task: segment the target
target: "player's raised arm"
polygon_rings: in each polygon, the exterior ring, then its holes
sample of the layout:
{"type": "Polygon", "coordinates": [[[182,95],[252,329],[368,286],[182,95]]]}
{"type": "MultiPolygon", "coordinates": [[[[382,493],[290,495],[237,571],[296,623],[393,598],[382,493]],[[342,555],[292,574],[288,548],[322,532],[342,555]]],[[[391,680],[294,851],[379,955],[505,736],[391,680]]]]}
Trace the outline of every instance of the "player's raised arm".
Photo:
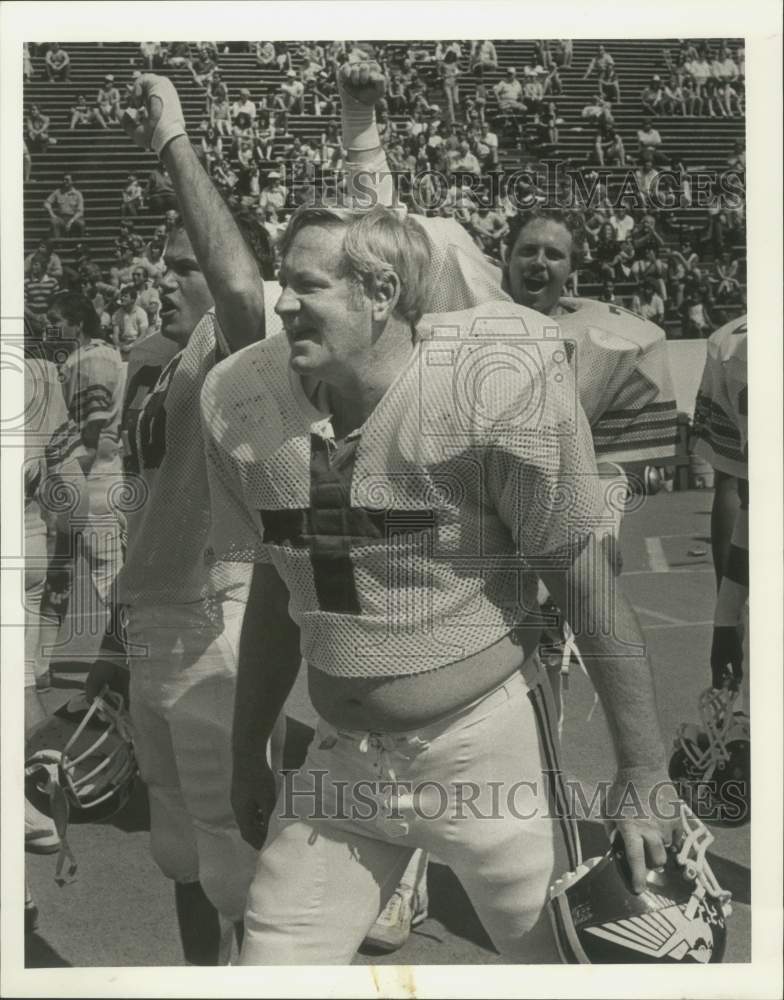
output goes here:
{"type": "Polygon", "coordinates": [[[387,158],[378,133],[375,114],[375,105],[385,94],[385,77],[376,62],[346,62],[339,68],[338,83],[341,105],[342,141],[347,154],[347,162],[349,193],[356,207],[372,207],[372,197],[380,205],[393,206],[394,186],[387,158]]]}
{"type": "Polygon", "coordinates": [[[152,149],[168,169],[177,197],[181,213],[198,262],[205,276],[214,300],[218,322],[233,352],[264,336],[264,293],[255,258],[246,244],[227,206],[203,168],[186,133],[184,117],[176,89],[168,78],[147,73],[137,81],[132,100],[136,107],[128,109],[123,116],[123,125],[134,142],[143,149],[152,149]]]}

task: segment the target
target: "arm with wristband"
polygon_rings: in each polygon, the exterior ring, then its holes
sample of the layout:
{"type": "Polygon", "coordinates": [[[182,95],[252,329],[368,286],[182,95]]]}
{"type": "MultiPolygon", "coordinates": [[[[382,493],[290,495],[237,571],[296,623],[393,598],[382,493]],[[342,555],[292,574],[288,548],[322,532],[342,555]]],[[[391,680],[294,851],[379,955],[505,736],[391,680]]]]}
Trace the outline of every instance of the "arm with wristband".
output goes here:
{"type": "Polygon", "coordinates": [[[233,352],[265,336],[263,285],[255,259],[240,232],[230,210],[202,166],[186,132],[184,117],[176,89],[168,78],[147,74],[137,80],[129,107],[123,115],[123,124],[128,134],[140,148],[153,150],[169,172],[185,227],[214,299],[219,326],[228,343],[228,351],[233,352]]]}

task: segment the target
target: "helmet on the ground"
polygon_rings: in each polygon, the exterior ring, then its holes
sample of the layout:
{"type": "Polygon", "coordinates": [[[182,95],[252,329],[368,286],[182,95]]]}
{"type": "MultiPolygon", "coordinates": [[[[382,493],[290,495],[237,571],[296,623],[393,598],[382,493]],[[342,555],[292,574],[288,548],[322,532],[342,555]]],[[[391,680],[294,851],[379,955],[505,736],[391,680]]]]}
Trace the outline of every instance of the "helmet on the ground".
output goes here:
{"type": "Polygon", "coordinates": [[[138,770],[132,744],[130,723],[121,694],[107,690],[90,703],[83,694],[76,695],[60,708],[32,733],[27,742],[25,766],[25,791],[27,799],[41,812],[61,823],[57,802],[64,798],[67,808],[66,822],[80,823],[105,820],[119,811],[128,802],[138,770]]]}
{"type": "Polygon", "coordinates": [[[750,733],[748,716],[733,710],[739,692],[725,688],[720,690],[709,688],[701,694],[699,700],[700,724],[684,724],[679,727],[669,765],[669,775],[679,788],[679,793],[701,820],[723,826],[741,826],[749,821],[751,798],[750,733]]]}
{"type": "Polygon", "coordinates": [[[639,895],[632,891],[628,864],[620,837],[604,856],[590,859],[555,882],[550,889],[548,908],[562,961],[569,964],[691,963],[717,963],[723,960],[726,944],[726,919],[731,914],[730,893],[721,889],[705,857],[713,836],[685,805],[681,805],[682,837],[679,846],[669,847],[666,865],[648,872],[646,889],[639,895]]]}

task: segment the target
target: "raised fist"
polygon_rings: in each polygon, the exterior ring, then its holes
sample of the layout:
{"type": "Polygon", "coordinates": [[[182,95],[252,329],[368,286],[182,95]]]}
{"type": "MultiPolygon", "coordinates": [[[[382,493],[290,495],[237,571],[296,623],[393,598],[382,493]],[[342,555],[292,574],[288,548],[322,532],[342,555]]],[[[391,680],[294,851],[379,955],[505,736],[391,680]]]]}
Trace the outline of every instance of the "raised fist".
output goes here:
{"type": "Polygon", "coordinates": [[[338,82],[340,95],[343,102],[353,102],[363,105],[372,109],[381,99],[385,95],[386,83],[384,75],[378,63],[370,61],[352,63],[344,62],[338,73],[338,82]]]}
{"type": "Polygon", "coordinates": [[[166,77],[153,74],[145,74],[137,80],[130,98],[130,105],[123,113],[122,124],[126,132],[141,149],[151,149],[159,155],[170,140],[186,133],[185,121],[177,91],[171,81],[166,77]]]}

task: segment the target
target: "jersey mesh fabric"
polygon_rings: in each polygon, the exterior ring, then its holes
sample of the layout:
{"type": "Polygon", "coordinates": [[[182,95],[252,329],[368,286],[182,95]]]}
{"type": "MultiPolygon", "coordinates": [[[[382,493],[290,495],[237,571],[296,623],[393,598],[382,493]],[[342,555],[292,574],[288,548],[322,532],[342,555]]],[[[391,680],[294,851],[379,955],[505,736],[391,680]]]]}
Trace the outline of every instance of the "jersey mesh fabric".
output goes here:
{"type": "Polygon", "coordinates": [[[168,362],[141,403],[136,398],[140,371],[129,382],[127,398],[139,403],[135,423],[128,431],[129,453],[126,457],[126,500],[128,528],[128,546],[125,564],[119,576],[119,600],[121,604],[141,605],[189,603],[204,600],[216,608],[218,600],[239,596],[250,577],[246,567],[216,565],[208,544],[210,521],[209,494],[199,413],[199,398],[206,374],[217,361],[215,312],[210,310],[196,327],[187,345],[168,362]]]}
{"type": "Polygon", "coordinates": [[[303,656],[318,669],[335,676],[370,677],[420,673],[457,661],[487,647],[521,623],[537,605],[537,569],[568,566],[575,551],[605,518],[588,423],[577,401],[571,368],[561,342],[541,339],[543,316],[513,304],[491,302],[471,311],[423,318],[413,355],[363,426],[336,447],[328,414],[313,407],[289,366],[288,343],[280,337],[252,346],[226,360],[208,376],[201,400],[213,514],[213,543],[220,559],[271,561],[290,591],[290,614],[300,627],[303,656]]]}
{"type": "Polygon", "coordinates": [[[696,400],[693,425],[694,451],[721,472],[744,479],[748,479],[748,398],[747,375],[747,332],[746,317],[742,316],[720,328],[708,338],[706,362],[696,400]]]}
{"type": "MultiPolygon", "coordinates": [[[[61,468],[66,455],[58,450],[55,455],[50,447],[51,441],[68,428],[69,420],[56,366],[47,360],[36,358],[25,358],[23,364],[25,401],[24,438],[24,462],[25,512],[26,518],[38,519],[41,512],[39,498],[46,476],[61,468]]],[[[72,467],[80,471],[75,461],[72,467]]]]}
{"type": "Polygon", "coordinates": [[[597,459],[610,462],[634,462],[669,459],[675,455],[677,442],[677,408],[667,355],[665,333],[658,326],[620,307],[585,299],[561,299],[555,316],[564,338],[573,340],[575,348],[574,362],[581,401],[591,427],[597,459]]]}

